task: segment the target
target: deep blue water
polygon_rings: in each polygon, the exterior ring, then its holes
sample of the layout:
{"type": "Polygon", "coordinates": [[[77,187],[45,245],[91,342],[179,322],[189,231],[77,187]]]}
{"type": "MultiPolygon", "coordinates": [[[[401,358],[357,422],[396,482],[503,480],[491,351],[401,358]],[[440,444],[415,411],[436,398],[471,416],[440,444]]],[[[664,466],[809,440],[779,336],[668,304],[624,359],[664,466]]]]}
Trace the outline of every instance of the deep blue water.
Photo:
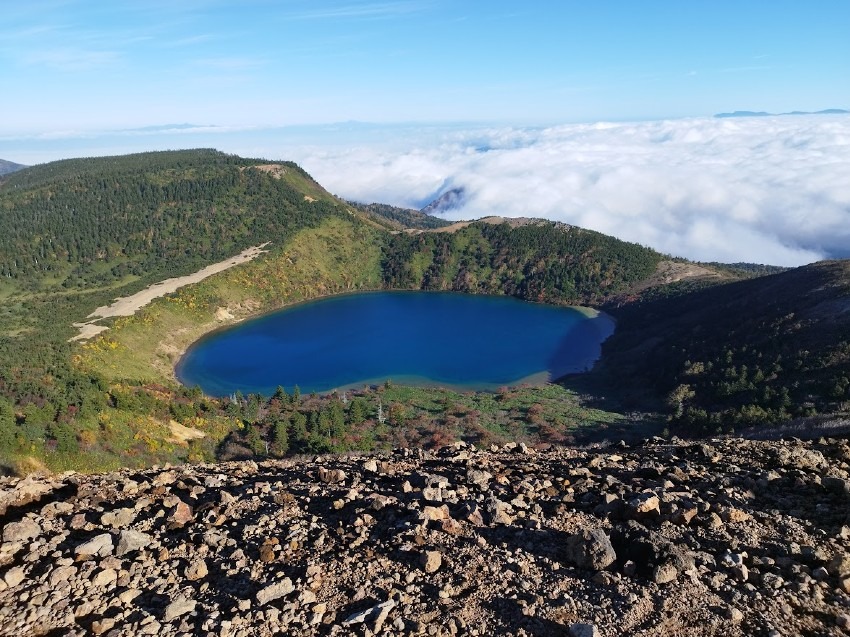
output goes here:
{"type": "Polygon", "coordinates": [[[398,383],[488,390],[529,380],[540,382],[588,369],[599,356],[601,343],[613,332],[613,321],[605,315],[589,317],[580,310],[525,302],[513,298],[427,292],[374,292],[333,297],[295,306],[207,335],[189,349],[175,370],[180,381],[189,386],[199,385],[208,395],[225,396],[237,390],[271,395],[279,385],[290,391],[296,383],[303,392],[323,392],[391,380],[398,383]]]}

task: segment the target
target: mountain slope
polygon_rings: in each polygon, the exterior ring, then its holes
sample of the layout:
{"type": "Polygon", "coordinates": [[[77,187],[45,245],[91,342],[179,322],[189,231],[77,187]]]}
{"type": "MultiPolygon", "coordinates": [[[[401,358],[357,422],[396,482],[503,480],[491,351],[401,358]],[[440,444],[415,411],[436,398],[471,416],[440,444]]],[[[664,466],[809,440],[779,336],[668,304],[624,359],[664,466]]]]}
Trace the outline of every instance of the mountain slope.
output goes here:
{"type": "Polygon", "coordinates": [[[735,440],[696,444],[655,440],[633,447],[537,451],[512,443],[488,451],[462,444],[431,453],[405,448],[379,455],[312,456],[296,459],[148,469],[91,476],[75,474],[0,481],[0,512],[3,516],[4,585],[0,589],[0,635],[258,635],[479,635],[671,637],[751,637],[771,634],[846,637],[850,566],[847,480],[835,477],[850,458],[850,447],[843,441],[769,443],[735,440]]]}
{"type": "Polygon", "coordinates": [[[440,228],[450,225],[450,222],[417,210],[401,208],[394,206],[379,203],[363,204],[352,202],[347,203],[361,212],[380,219],[389,228],[394,230],[413,229],[423,230],[440,228]]]}
{"type": "Polygon", "coordinates": [[[6,160],[0,159],[0,177],[7,175],[26,168],[26,165],[19,164],[6,160]]]}
{"type": "Polygon", "coordinates": [[[794,111],[782,113],[772,113],[761,111],[738,111],[714,114],[714,118],[735,118],[758,117],[780,116],[799,115],[825,115],[848,114],[850,111],[842,109],[826,109],[814,112],[798,111],[794,111]]]}
{"type": "Polygon", "coordinates": [[[74,290],[109,284],[127,277],[146,277],[185,272],[194,267],[225,258],[244,249],[317,222],[322,216],[343,210],[341,205],[293,163],[279,164],[235,157],[207,149],[61,161],[29,168],[11,175],[0,187],[0,277],[74,290]]]}
{"type": "Polygon", "coordinates": [[[612,311],[618,322],[616,333],[604,344],[602,362],[597,373],[622,391],[633,405],[667,408],[680,432],[691,434],[712,434],[754,425],[780,422],[792,417],[850,411],[850,260],[823,262],[764,277],[717,286],[670,299],[637,303],[612,311]]]}
{"type": "Polygon", "coordinates": [[[383,265],[385,287],[459,291],[469,293],[506,294],[529,300],[566,304],[597,304],[610,295],[626,291],[633,284],[651,277],[663,259],[662,255],[653,250],[592,231],[543,220],[484,220],[413,235],[403,234],[392,236],[386,243],[383,265]]]}

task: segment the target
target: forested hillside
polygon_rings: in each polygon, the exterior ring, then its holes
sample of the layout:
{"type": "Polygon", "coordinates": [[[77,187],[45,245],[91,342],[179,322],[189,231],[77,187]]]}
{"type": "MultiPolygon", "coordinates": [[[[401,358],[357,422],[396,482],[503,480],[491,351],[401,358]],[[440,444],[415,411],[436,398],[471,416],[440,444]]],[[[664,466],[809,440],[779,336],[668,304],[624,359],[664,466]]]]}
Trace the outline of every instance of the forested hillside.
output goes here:
{"type": "Polygon", "coordinates": [[[491,294],[506,294],[529,300],[559,303],[598,304],[609,296],[623,291],[652,275],[663,256],[653,250],[592,231],[547,221],[538,221],[515,227],[505,223],[477,222],[453,232],[420,233],[413,236],[395,235],[388,240],[382,265],[385,286],[389,288],[409,288],[491,294]]]}
{"type": "Polygon", "coordinates": [[[236,157],[210,150],[137,154],[131,156],[68,160],[37,166],[10,176],[0,185],[0,276],[30,290],[59,285],[66,289],[87,289],[137,277],[163,276],[180,273],[235,254],[246,247],[268,240],[269,235],[284,237],[338,210],[338,204],[293,163],[278,164],[236,157]],[[305,206],[305,195],[314,199],[305,206]]]}
{"type": "Polygon", "coordinates": [[[379,203],[364,204],[353,202],[346,202],[351,206],[364,213],[380,219],[396,230],[409,229],[434,229],[447,226],[452,223],[441,218],[418,211],[379,203]]]}
{"type": "Polygon", "coordinates": [[[618,329],[603,346],[602,364],[595,374],[608,386],[615,387],[628,406],[646,409],[660,409],[669,413],[674,431],[690,435],[712,435],[737,431],[747,427],[778,423],[796,417],[850,412],[850,260],[818,263],[778,274],[712,287],[674,298],[633,304],[610,310],[618,320],[618,329]]]}

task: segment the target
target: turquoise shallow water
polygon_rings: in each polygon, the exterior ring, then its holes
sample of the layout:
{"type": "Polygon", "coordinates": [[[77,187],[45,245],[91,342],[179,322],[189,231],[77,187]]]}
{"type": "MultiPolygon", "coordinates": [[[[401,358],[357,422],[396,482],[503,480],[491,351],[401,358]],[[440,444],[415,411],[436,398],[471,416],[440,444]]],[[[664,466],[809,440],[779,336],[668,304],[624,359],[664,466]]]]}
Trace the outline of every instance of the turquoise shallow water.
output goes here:
{"type": "Polygon", "coordinates": [[[291,390],[296,383],[303,392],[323,392],[391,380],[400,383],[434,385],[477,390],[492,390],[531,379],[543,381],[588,369],[599,356],[601,343],[614,331],[611,318],[580,309],[523,302],[514,298],[427,292],[374,292],[332,297],[295,306],[210,334],[191,346],[175,370],[180,381],[189,386],[199,385],[208,395],[225,396],[237,391],[271,395],[279,385],[291,390]]]}

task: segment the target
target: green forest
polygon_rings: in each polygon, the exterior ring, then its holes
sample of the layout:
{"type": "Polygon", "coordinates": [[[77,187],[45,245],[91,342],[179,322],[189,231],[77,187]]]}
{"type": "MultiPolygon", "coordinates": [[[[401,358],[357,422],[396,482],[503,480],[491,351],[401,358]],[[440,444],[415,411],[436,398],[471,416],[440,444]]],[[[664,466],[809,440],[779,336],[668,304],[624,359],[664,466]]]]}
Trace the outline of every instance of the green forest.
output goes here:
{"type": "Polygon", "coordinates": [[[621,397],[629,407],[667,412],[673,431],[685,435],[714,435],[821,414],[847,414],[850,404],[850,260],[819,263],[772,275],[699,290],[673,298],[640,301],[621,308],[609,308],[619,322],[616,332],[603,346],[602,364],[595,374],[604,382],[619,387],[621,397]]]}
{"type": "Polygon", "coordinates": [[[506,223],[496,224],[481,221],[451,233],[424,233],[412,236],[400,234],[388,238],[382,265],[384,287],[390,288],[408,288],[488,294],[506,294],[528,300],[555,303],[595,305],[614,294],[624,292],[632,285],[649,277],[663,257],[653,250],[592,231],[550,222],[541,222],[513,227],[506,223]]]}
{"type": "Polygon", "coordinates": [[[744,264],[714,267],[717,277],[666,284],[652,278],[660,264],[671,259],[650,249],[587,230],[545,221],[502,223],[482,221],[450,227],[442,219],[382,204],[359,205],[333,197],[295,164],[237,157],[209,149],[61,161],[25,169],[0,179],[0,464],[19,472],[43,468],[88,470],[234,457],[406,446],[440,446],[461,438],[481,444],[519,439],[532,444],[554,444],[669,426],[684,434],[728,432],[743,426],[847,409],[847,320],[829,322],[807,315],[808,309],[847,292],[844,265],[814,271],[820,280],[778,284],[759,297],[762,282],[803,275],[744,264]],[[591,397],[560,386],[506,389],[494,394],[383,386],[339,396],[298,396],[294,388],[281,388],[275,397],[209,398],[174,381],[173,368],[183,350],[203,334],[221,326],[220,314],[240,319],[327,294],[374,289],[422,289],[510,295],[526,300],[600,307],[616,316],[619,329],[606,344],[599,369],[581,382],[594,389],[591,397]],[[183,275],[267,242],[263,256],[157,300],[133,316],[106,320],[107,332],[85,343],[68,343],[92,309],[169,277],[183,275]],[[642,412],[627,419],[613,412],[642,412]],[[825,292],[805,295],[809,285],[825,292]],[[829,286],[838,278],[846,287],[829,286]]]}

